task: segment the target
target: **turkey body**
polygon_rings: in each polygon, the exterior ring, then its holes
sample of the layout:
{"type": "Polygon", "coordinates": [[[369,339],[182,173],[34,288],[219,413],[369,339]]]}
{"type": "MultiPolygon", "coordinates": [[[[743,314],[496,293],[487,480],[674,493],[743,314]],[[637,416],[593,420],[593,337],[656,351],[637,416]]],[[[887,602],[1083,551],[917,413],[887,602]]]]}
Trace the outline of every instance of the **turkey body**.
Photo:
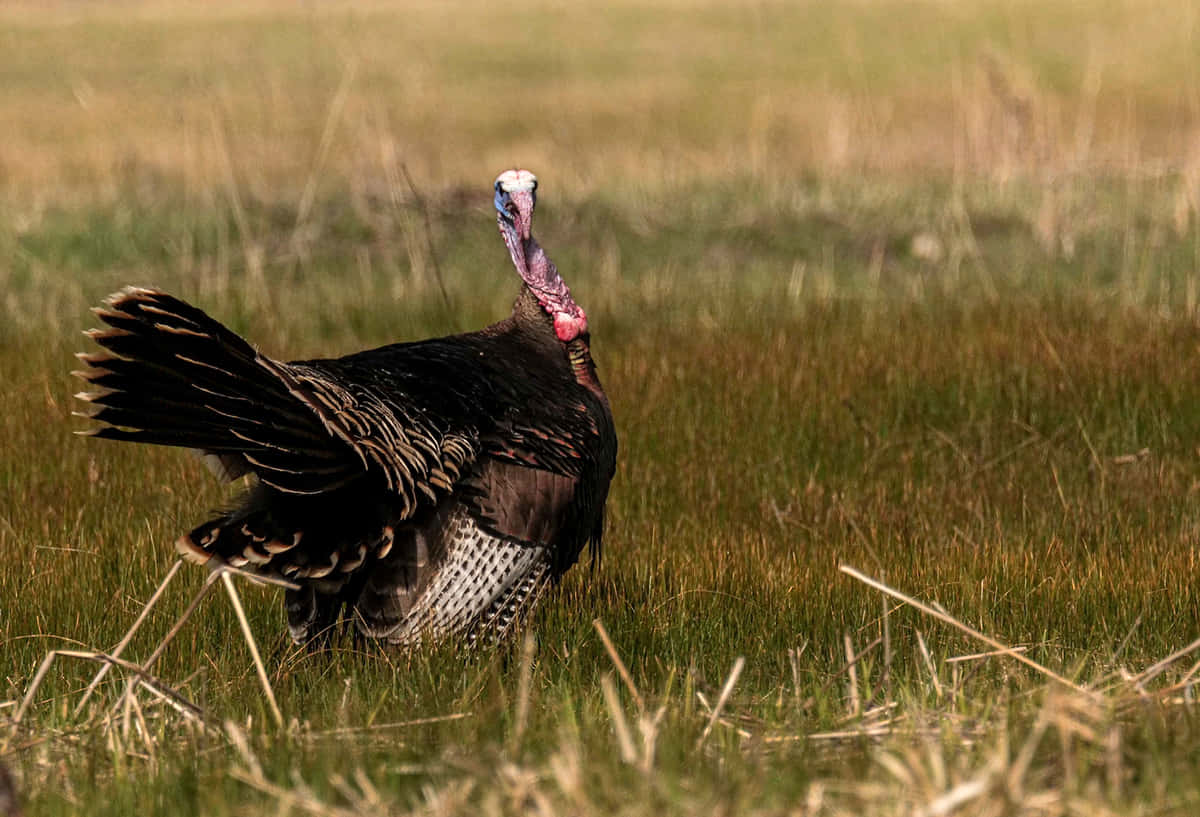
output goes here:
{"type": "Polygon", "coordinates": [[[231,480],[252,472],[255,482],[239,505],[198,526],[176,544],[186,558],[211,565],[227,564],[293,582],[286,596],[288,627],[295,642],[309,642],[348,617],[363,635],[402,644],[453,634],[501,636],[578,558],[586,545],[600,549],[608,487],[615,470],[617,440],[608,402],[591,359],[588,334],[562,340],[543,303],[524,285],[509,318],[477,332],[386,346],[344,357],[284,363],[268,358],[203,312],[156,289],[130,288],[114,295],[96,314],[109,326],[89,333],[106,351],[79,356],[88,367],[79,374],[96,388],[80,396],[94,406],[88,415],[107,424],[87,433],[98,437],[187,447],[200,451],[219,474],[231,480]]]}

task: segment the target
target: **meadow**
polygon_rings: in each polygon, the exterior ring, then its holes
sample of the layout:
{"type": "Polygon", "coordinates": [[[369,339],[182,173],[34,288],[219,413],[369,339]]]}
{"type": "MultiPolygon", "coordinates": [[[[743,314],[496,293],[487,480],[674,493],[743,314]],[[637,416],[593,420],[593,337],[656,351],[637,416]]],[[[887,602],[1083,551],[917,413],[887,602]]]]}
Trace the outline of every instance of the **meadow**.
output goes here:
{"type": "MultiPolygon", "coordinates": [[[[849,2],[436,3],[124,0],[110,4],[13,2],[0,9],[0,766],[9,768],[28,814],[597,815],[1185,815],[1200,812],[1200,731],[1194,690],[1200,668],[1200,329],[1200,10],[1190,3],[857,0],[849,2]],[[486,652],[442,644],[399,653],[347,639],[320,653],[295,648],[285,634],[281,590],[236,581],[281,714],[278,724],[227,596],[210,593],[154,665],[152,683],[123,698],[135,671],[119,666],[79,709],[94,663],[60,658],[23,703],[48,650],[112,651],[176,559],[171,542],[234,495],[185,452],[78,439],[71,372],[95,303],[126,283],[154,284],[196,303],[279,359],[307,358],[479,327],[504,317],[517,287],[491,216],[491,179],[517,164],[540,175],[537,233],[591,318],[593,348],[622,439],[603,558],[572,570],[512,642],[486,652]]],[[[185,567],[122,656],[144,661],[205,583],[204,570],[185,567]]]]}

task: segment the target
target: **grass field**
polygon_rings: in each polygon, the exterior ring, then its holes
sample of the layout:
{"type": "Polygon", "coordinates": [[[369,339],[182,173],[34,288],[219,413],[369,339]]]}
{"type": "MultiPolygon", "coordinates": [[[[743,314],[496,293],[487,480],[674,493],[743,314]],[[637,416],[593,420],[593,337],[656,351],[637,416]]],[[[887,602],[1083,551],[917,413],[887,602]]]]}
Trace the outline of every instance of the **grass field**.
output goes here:
{"type": "MultiPolygon", "coordinates": [[[[0,10],[0,683],[0,763],[10,768],[29,814],[1185,815],[1200,812],[1200,728],[1194,699],[1200,631],[1200,329],[1200,14],[1191,3],[943,2],[567,4],[203,4],[160,2],[9,4],[0,10]],[[155,283],[202,306],[278,358],[299,358],[473,328],[503,317],[517,288],[490,215],[490,179],[517,163],[540,174],[538,233],[592,319],[593,345],[622,439],[603,561],[574,570],[532,617],[529,637],[488,653],[433,646],[401,654],[351,642],[311,655],[286,639],[280,591],[238,583],[286,724],[276,725],[227,597],[213,593],[153,668],[156,677],[199,707],[188,717],[143,690],[136,705],[113,709],[132,674],[117,669],[78,715],[73,711],[95,666],[64,658],[52,667],[19,724],[12,720],[47,650],[112,650],[175,559],[170,542],[231,496],[187,453],[77,439],[69,375],[94,303],[126,283],[155,283]],[[848,565],[936,609],[931,614],[870,587],[838,568],[848,565]]],[[[124,657],[144,661],[205,580],[202,570],[184,570],[124,657]]]]}

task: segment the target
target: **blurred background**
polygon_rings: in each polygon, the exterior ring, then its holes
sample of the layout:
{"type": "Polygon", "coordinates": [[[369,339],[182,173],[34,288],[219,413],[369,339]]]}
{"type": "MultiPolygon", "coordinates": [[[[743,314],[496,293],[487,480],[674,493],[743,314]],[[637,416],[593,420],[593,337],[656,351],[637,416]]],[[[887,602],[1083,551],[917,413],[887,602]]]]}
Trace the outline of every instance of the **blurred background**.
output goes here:
{"type": "Polygon", "coordinates": [[[501,168],[525,165],[543,178],[542,232],[575,277],[594,276],[603,284],[585,298],[593,308],[664,300],[720,320],[734,303],[860,296],[996,295],[1004,290],[1080,285],[1129,303],[1193,310],[1196,305],[1196,213],[1200,198],[1200,66],[1195,5],[1124,2],[743,2],[489,3],[289,2],[209,3],[157,0],[150,2],[13,2],[0,9],[0,281],[9,308],[4,332],[74,311],[130,277],[223,298],[229,286],[267,290],[305,270],[388,283],[391,302],[440,298],[431,267],[439,260],[455,313],[472,313],[475,255],[455,248],[486,239],[489,182],[501,168]],[[1146,249],[1172,245],[1150,268],[1146,249]]]}

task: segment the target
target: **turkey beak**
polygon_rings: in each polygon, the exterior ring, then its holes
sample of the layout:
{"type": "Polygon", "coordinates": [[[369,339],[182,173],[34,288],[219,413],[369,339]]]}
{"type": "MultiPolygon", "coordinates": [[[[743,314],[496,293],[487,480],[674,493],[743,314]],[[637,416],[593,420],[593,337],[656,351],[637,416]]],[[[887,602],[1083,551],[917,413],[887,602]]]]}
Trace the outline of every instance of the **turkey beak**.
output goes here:
{"type": "Polygon", "coordinates": [[[522,242],[528,241],[531,236],[531,226],[535,199],[532,191],[518,191],[510,194],[511,200],[515,206],[516,210],[514,222],[518,235],[522,242]]]}
{"type": "Polygon", "coordinates": [[[512,261],[517,271],[523,278],[528,274],[528,270],[525,253],[525,243],[518,234],[518,228],[510,213],[503,213],[497,215],[497,223],[505,244],[509,250],[512,261]]]}

